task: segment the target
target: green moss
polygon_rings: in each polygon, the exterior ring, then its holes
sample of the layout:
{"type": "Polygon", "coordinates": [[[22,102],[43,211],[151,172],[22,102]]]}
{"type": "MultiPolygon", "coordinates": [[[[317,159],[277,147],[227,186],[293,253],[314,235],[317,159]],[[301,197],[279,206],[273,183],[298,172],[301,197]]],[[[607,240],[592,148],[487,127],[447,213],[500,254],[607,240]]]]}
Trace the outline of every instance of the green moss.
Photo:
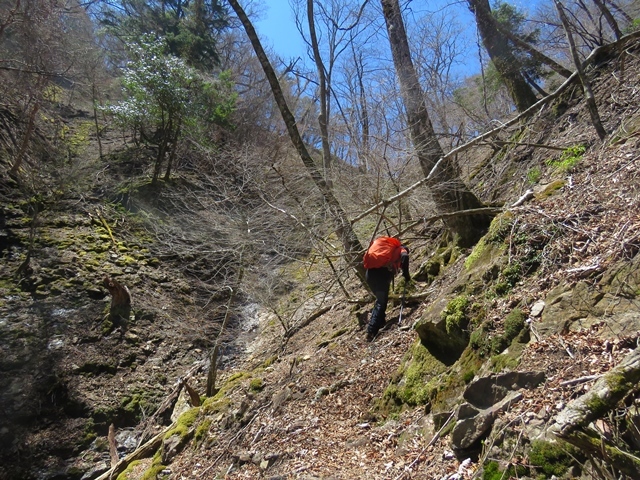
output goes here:
{"type": "Polygon", "coordinates": [[[448,333],[459,331],[467,327],[469,320],[466,312],[469,302],[469,298],[465,295],[454,297],[441,312],[441,318],[445,321],[446,329],[448,333]]]}
{"type": "Polygon", "coordinates": [[[345,334],[346,333],[351,329],[347,327],[346,327],[336,331],[331,334],[330,339],[334,339],[345,334]]]}
{"type": "Polygon", "coordinates": [[[509,342],[516,338],[519,334],[525,327],[525,319],[526,317],[523,311],[515,307],[506,317],[504,323],[504,334],[506,338],[509,342]]]}
{"type": "Polygon", "coordinates": [[[164,438],[167,439],[174,435],[178,435],[182,438],[186,436],[195,423],[196,420],[200,412],[200,407],[195,407],[188,410],[181,415],[178,419],[174,428],[170,430],[165,434],[164,438]]]}
{"type": "Polygon", "coordinates": [[[513,478],[522,478],[528,474],[527,468],[521,465],[513,466],[515,465],[509,465],[507,469],[501,471],[498,462],[490,461],[483,466],[483,473],[482,480],[503,480],[513,478]]]}
{"type": "Polygon", "coordinates": [[[101,332],[103,336],[106,336],[110,334],[113,330],[114,326],[113,322],[109,319],[109,316],[106,316],[101,325],[101,332]]]}
{"type": "Polygon", "coordinates": [[[258,392],[262,390],[264,386],[263,381],[261,378],[255,378],[251,380],[249,385],[249,389],[254,392],[258,392]]]}
{"type": "Polygon", "coordinates": [[[229,399],[223,395],[219,397],[220,391],[214,397],[210,397],[205,400],[202,405],[201,408],[204,415],[212,415],[229,409],[231,403],[229,399]]]}
{"type": "Polygon", "coordinates": [[[141,462],[140,460],[136,460],[132,462],[131,462],[123,472],[118,475],[117,480],[129,480],[131,475],[133,471],[141,462]]]}
{"type": "Polygon", "coordinates": [[[462,380],[463,380],[465,384],[467,384],[471,382],[475,376],[476,372],[475,370],[470,370],[468,371],[467,371],[462,374],[462,380]]]}
{"type": "Polygon", "coordinates": [[[502,354],[491,357],[491,370],[495,372],[500,372],[506,370],[512,370],[516,369],[520,362],[518,357],[508,354],[502,354]]]}
{"type": "Polygon", "coordinates": [[[148,409],[149,405],[148,401],[146,397],[143,393],[135,393],[129,396],[125,396],[121,402],[121,407],[124,412],[132,417],[136,418],[140,415],[142,411],[146,411],[148,409]]]}
{"type": "Polygon", "coordinates": [[[212,419],[206,418],[198,426],[194,434],[194,443],[196,446],[202,443],[202,442],[206,437],[210,427],[212,423],[212,419]]]}
{"type": "Polygon", "coordinates": [[[576,145],[563,150],[559,158],[555,159],[550,159],[546,161],[547,165],[555,168],[563,172],[570,172],[581,160],[586,150],[585,145],[576,145]]]}
{"type": "Polygon", "coordinates": [[[444,365],[431,355],[418,339],[408,353],[403,366],[396,376],[398,384],[393,384],[388,387],[383,395],[383,405],[392,409],[406,404],[411,406],[427,404],[436,393],[436,386],[429,381],[445,371],[444,365]]]}
{"type": "Polygon", "coordinates": [[[142,476],[139,480],[156,480],[161,472],[166,469],[166,465],[158,464],[154,463],[142,476]]]}
{"type": "Polygon", "coordinates": [[[574,461],[573,458],[575,455],[574,449],[567,444],[563,442],[552,443],[540,440],[534,440],[531,445],[531,449],[529,453],[529,460],[531,465],[545,473],[549,477],[553,475],[560,477],[564,474],[574,461]]]}
{"type": "Polygon", "coordinates": [[[266,368],[274,364],[278,357],[274,355],[270,357],[262,363],[262,367],[265,368],[266,368]]]}
{"type": "Polygon", "coordinates": [[[536,194],[536,199],[544,199],[553,195],[560,189],[564,187],[566,182],[563,180],[556,180],[551,183],[545,187],[542,191],[536,194]]]}

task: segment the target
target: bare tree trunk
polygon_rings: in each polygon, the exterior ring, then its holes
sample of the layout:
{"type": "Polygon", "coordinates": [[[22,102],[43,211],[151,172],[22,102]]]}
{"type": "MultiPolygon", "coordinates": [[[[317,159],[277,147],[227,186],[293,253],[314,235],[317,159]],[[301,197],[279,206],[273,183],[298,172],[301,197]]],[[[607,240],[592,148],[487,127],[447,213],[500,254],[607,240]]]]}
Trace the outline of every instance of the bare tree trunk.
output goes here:
{"type": "Polygon", "coordinates": [[[365,172],[368,170],[369,146],[370,126],[367,99],[363,80],[364,74],[364,68],[361,54],[360,53],[356,59],[356,54],[354,50],[354,60],[356,64],[356,68],[359,92],[359,108],[361,113],[362,131],[362,143],[359,156],[361,157],[359,164],[359,168],[361,172],[365,172]]]}
{"type": "Polygon", "coordinates": [[[109,319],[114,326],[118,326],[125,325],[129,318],[131,310],[131,298],[128,288],[108,276],[103,279],[103,284],[109,291],[112,297],[109,313],[109,319]]]}
{"type": "Polygon", "coordinates": [[[564,28],[569,45],[572,57],[579,77],[582,85],[588,110],[593,124],[601,141],[606,137],[607,133],[602,124],[593,92],[588,78],[585,74],[580,61],[571,31],[571,27],[563,7],[558,0],[553,0],[564,28]]]}
{"type": "MultiPolygon", "coordinates": [[[[444,153],[439,143],[428,114],[423,94],[416,71],[411,59],[409,46],[398,0],[381,0],[395,67],[406,112],[412,142],[425,177],[433,176],[427,184],[431,191],[439,213],[446,213],[479,208],[483,205],[461,180],[454,160],[444,158],[444,153]],[[433,169],[440,160],[440,166],[432,173],[433,169]]],[[[447,219],[445,223],[451,230],[461,246],[471,246],[483,235],[489,225],[491,217],[485,214],[460,219],[456,217],[447,219]]]]}
{"type": "Polygon", "coordinates": [[[164,178],[165,183],[169,180],[173,165],[176,155],[178,145],[178,141],[180,134],[180,126],[176,131],[172,138],[171,143],[171,147],[164,178]]]}
{"type": "Polygon", "coordinates": [[[231,290],[226,310],[225,315],[210,356],[210,362],[206,390],[206,397],[213,397],[219,390],[215,387],[217,375],[217,361],[220,347],[227,324],[231,315],[232,307],[236,297],[237,291],[242,281],[244,274],[244,270],[242,264],[244,251],[242,250],[240,254],[240,269],[238,274],[238,278],[236,282],[237,288],[227,287],[231,290]]]}
{"type": "Polygon", "coordinates": [[[16,158],[12,167],[9,172],[9,175],[13,176],[16,175],[21,165],[27,150],[31,136],[33,132],[35,121],[35,117],[39,109],[39,104],[36,102],[32,108],[31,112],[30,112],[26,131],[22,140],[19,151],[17,153],[16,158]]]}
{"type": "Polygon", "coordinates": [[[307,0],[307,15],[311,45],[318,75],[319,91],[320,113],[318,120],[322,144],[324,176],[325,180],[331,187],[331,155],[328,130],[329,116],[328,106],[329,102],[327,87],[327,82],[325,74],[325,69],[319,49],[315,26],[314,11],[314,0],[307,0]]]}
{"type": "Polygon", "coordinates": [[[476,23],[485,48],[508,90],[519,112],[523,112],[537,101],[535,94],[523,77],[520,72],[520,64],[511,51],[505,37],[497,27],[497,23],[492,14],[488,0],[468,0],[468,4],[476,19],[476,23]]]}
{"type": "Polygon", "coordinates": [[[332,190],[323,177],[309,153],[297,127],[296,121],[287,104],[276,74],[261,44],[255,29],[237,0],[228,0],[243,25],[268,80],[276,102],[280,111],[292,142],[309,174],[325,200],[333,218],[337,234],[341,239],[346,252],[347,261],[357,270],[359,275],[364,279],[364,269],[361,263],[363,248],[352,227],[346,213],[339,203],[332,190]]]}
{"type": "Polygon", "coordinates": [[[97,97],[97,92],[95,83],[95,79],[92,83],[92,95],[93,105],[94,121],[96,132],[96,137],[98,144],[99,152],[99,156],[101,160],[103,157],[103,150],[101,138],[101,133],[99,125],[98,116],[98,111],[96,107],[97,97]]]}
{"type": "Polygon", "coordinates": [[[619,40],[623,35],[612,13],[606,6],[602,0],[593,0],[593,1],[601,12],[605,18],[610,27],[614,33],[616,40],[619,40]]]}

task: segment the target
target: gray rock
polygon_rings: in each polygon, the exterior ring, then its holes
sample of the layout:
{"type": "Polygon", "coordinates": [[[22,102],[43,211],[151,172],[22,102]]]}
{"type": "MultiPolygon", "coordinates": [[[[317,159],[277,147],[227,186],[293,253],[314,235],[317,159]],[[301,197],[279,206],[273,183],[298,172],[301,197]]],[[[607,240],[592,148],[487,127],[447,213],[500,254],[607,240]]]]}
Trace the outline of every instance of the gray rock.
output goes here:
{"type": "Polygon", "coordinates": [[[539,317],[542,313],[545,307],[545,302],[542,300],[538,300],[540,301],[535,302],[533,306],[531,307],[530,316],[533,317],[539,317]]]}
{"type": "Polygon", "coordinates": [[[478,409],[468,403],[464,403],[459,406],[456,418],[461,419],[471,418],[474,417],[480,413],[478,409]]]}
{"type": "MultiPolygon", "coordinates": [[[[513,392],[500,402],[495,404],[490,408],[479,411],[474,417],[460,419],[456,424],[451,434],[451,443],[453,450],[465,450],[470,448],[488,435],[498,414],[508,410],[513,404],[518,402],[523,398],[521,393],[513,392]]],[[[473,408],[466,408],[463,412],[470,413],[473,408]]]]}
{"type": "Polygon", "coordinates": [[[86,472],[81,478],[81,480],[92,480],[96,478],[102,474],[110,469],[110,468],[106,461],[100,461],[91,469],[86,472]]]}
{"type": "Polygon", "coordinates": [[[492,375],[475,380],[468,386],[463,395],[464,399],[474,406],[481,409],[486,409],[506,398],[510,391],[518,390],[522,388],[533,388],[540,384],[545,378],[545,372],[519,372],[515,371],[500,374],[492,375]]]}

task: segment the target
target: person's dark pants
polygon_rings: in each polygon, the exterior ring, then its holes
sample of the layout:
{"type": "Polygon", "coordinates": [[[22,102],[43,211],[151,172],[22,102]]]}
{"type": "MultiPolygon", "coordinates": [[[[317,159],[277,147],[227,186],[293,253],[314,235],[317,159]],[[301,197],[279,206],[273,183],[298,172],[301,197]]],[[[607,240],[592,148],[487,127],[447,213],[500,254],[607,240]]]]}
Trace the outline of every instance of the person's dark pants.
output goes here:
{"type": "Polygon", "coordinates": [[[392,273],[387,267],[382,268],[368,269],[366,272],[366,279],[376,299],[367,328],[368,335],[372,337],[376,335],[381,328],[385,325],[387,304],[389,295],[389,288],[393,277],[392,273]]]}

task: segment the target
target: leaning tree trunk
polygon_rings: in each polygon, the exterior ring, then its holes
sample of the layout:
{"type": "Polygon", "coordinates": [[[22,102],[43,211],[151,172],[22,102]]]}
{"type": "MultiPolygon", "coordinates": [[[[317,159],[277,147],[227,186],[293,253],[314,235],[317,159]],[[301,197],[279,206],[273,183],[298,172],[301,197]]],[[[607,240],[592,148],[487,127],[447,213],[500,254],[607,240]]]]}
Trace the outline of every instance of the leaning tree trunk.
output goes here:
{"type": "Polygon", "coordinates": [[[468,0],[469,6],[476,19],[476,24],[484,46],[490,58],[508,90],[519,112],[523,112],[531,106],[536,103],[537,99],[535,94],[520,72],[520,63],[512,53],[506,38],[496,26],[496,21],[492,14],[488,0],[468,0]]]}
{"type": "Polygon", "coordinates": [[[276,74],[263,48],[256,32],[251,22],[237,0],[229,0],[229,3],[242,23],[267,78],[291,140],[308,172],[317,187],[321,193],[329,209],[334,222],[337,234],[341,239],[346,252],[347,261],[355,268],[362,279],[364,278],[364,269],[361,261],[363,252],[363,248],[352,227],[346,213],[339,203],[332,190],[323,177],[308,151],[297,127],[295,119],[288,106],[276,74]]]}
{"type": "Polygon", "coordinates": [[[626,452],[610,441],[605,439],[589,426],[593,421],[604,417],[616,407],[620,401],[632,392],[637,391],[640,380],[640,348],[636,348],[617,366],[597,380],[587,393],[571,401],[557,417],[550,431],[558,437],[574,445],[584,452],[601,459],[632,478],[640,478],[640,460],[637,455],[626,452]]]}
{"type": "MultiPolygon", "coordinates": [[[[395,67],[406,112],[412,142],[425,177],[429,176],[436,164],[444,155],[430,120],[417,74],[411,59],[410,51],[405,29],[400,10],[398,0],[381,0],[395,67]]],[[[427,184],[431,191],[439,213],[448,213],[479,208],[483,205],[461,180],[456,163],[451,159],[444,159],[436,170],[427,184]]],[[[450,217],[445,222],[461,246],[471,246],[484,234],[491,220],[490,216],[484,214],[465,217],[450,217]]]]}
{"type": "Polygon", "coordinates": [[[601,141],[606,137],[607,133],[601,121],[598,110],[594,94],[589,80],[583,69],[571,31],[571,27],[563,6],[558,0],[553,0],[564,28],[569,45],[571,54],[580,80],[582,85],[586,103],[593,125],[601,141]]]}
{"type": "Polygon", "coordinates": [[[329,101],[327,85],[327,79],[325,73],[325,69],[320,52],[316,33],[313,4],[314,0],[307,0],[307,13],[309,29],[309,35],[316,67],[318,74],[320,113],[318,120],[322,143],[323,161],[325,180],[330,187],[332,185],[331,174],[331,154],[328,129],[329,117],[329,101]]]}

